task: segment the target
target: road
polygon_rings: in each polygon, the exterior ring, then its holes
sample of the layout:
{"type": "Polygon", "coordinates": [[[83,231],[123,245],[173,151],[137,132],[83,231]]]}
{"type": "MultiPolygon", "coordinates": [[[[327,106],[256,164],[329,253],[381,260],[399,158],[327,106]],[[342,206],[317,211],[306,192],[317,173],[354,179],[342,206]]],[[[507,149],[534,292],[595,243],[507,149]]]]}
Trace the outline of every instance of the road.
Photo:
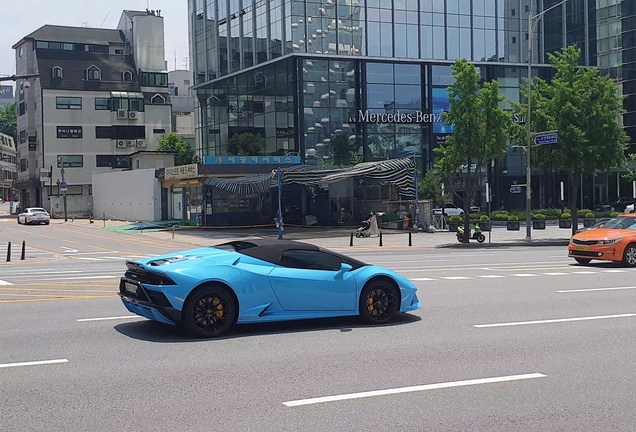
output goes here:
{"type": "Polygon", "coordinates": [[[548,247],[471,250],[423,249],[355,250],[355,257],[399,271],[416,282],[423,310],[403,316],[392,326],[364,327],[355,318],[240,327],[225,339],[196,340],[176,329],[129,315],[115,294],[125,258],[167,252],[176,248],[148,237],[56,224],[44,228],[0,224],[0,230],[17,243],[24,237],[44,255],[0,264],[0,431],[161,431],[170,430],[281,431],[461,430],[482,431],[633,430],[634,358],[636,315],[634,270],[608,264],[581,267],[566,257],[564,248],[548,247]]]}

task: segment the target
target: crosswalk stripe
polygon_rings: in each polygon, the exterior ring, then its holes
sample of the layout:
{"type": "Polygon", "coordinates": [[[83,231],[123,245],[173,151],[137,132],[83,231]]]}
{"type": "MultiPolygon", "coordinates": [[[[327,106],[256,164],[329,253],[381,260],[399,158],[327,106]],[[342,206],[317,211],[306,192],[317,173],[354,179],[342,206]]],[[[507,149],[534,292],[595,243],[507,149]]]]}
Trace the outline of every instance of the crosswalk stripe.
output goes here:
{"type": "Polygon", "coordinates": [[[460,276],[455,276],[451,277],[442,277],[442,279],[453,280],[464,280],[471,279],[470,277],[460,276]]]}
{"type": "Polygon", "coordinates": [[[605,270],[602,272],[609,273],[621,273],[628,272],[625,270],[616,269],[613,269],[609,270],[605,270]]]}
{"type": "Polygon", "coordinates": [[[530,277],[539,276],[536,274],[512,274],[512,276],[521,277],[530,277]]]}
{"type": "Polygon", "coordinates": [[[415,278],[410,280],[417,281],[433,281],[436,279],[430,278],[415,278]]]}
{"type": "Polygon", "coordinates": [[[567,275],[567,273],[563,273],[555,272],[553,273],[543,273],[544,275],[553,276],[567,275]]]}
{"type": "Polygon", "coordinates": [[[477,277],[482,278],[493,279],[496,278],[505,278],[505,276],[499,275],[482,275],[477,277]]]}
{"type": "Polygon", "coordinates": [[[571,273],[575,274],[595,274],[598,272],[590,271],[576,271],[571,273]]]}
{"type": "Polygon", "coordinates": [[[2,280],[0,280],[0,286],[14,285],[12,283],[2,280]]]}

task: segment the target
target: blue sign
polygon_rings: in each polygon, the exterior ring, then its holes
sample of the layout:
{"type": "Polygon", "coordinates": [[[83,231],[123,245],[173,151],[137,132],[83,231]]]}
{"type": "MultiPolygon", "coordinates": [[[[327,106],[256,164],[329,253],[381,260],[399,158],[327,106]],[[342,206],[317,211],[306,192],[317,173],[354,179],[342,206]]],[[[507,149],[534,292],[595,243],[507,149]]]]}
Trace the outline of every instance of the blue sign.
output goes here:
{"type": "Polygon", "coordinates": [[[557,143],[558,139],[558,137],[557,133],[552,133],[548,134],[538,135],[535,138],[535,145],[553,144],[557,143]]]}
{"type": "Polygon", "coordinates": [[[514,194],[518,194],[521,193],[522,188],[520,187],[522,186],[511,186],[510,189],[510,193],[514,194]]]}
{"type": "Polygon", "coordinates": [[[256,165],[298,165],[302,163],[300,156],[204,156],[204,164],[209,165],[256,165]]]}
{"type": "Polygon", "coordinates": [[[67,182],[63,181],[59,184],[59,187],[62,192],[63,191],[67,189],[67,182]]]}

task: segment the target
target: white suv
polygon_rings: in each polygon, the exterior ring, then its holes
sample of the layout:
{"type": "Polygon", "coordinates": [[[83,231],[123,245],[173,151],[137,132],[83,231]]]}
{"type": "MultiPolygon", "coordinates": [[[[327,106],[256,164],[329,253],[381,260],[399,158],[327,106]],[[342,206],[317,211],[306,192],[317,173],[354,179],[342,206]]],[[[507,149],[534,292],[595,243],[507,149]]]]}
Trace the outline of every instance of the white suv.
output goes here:
{"type": "Polygon", "coordinates": [[[458,215],[456,216],[461,216],[465,215],[463,210],[452,203],[447,203],[442,207],[438,207],[433,209],[433,215],[442,215],[442,209],[443,211],[444,216],[451,216],[458,215]]]}

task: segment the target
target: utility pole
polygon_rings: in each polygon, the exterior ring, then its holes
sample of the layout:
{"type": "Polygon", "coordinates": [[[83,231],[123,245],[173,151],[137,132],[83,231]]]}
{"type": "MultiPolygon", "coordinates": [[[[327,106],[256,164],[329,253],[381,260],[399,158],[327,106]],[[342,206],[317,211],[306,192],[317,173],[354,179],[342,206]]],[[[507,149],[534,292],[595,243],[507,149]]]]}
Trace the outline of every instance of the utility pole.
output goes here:
{"type": "MultiPolygon", "coordinates": [[[[68,222],[67,207],[67,192],[66,187],[63,192],[63,206],[65,222],[68,222]]],[[[62,183],[65,183],[65,167],[64,169],[65,162],[62,162],[61,173],[62,183]]],[[[58,189],[59,191],[59,186],[58,189]]]]}

